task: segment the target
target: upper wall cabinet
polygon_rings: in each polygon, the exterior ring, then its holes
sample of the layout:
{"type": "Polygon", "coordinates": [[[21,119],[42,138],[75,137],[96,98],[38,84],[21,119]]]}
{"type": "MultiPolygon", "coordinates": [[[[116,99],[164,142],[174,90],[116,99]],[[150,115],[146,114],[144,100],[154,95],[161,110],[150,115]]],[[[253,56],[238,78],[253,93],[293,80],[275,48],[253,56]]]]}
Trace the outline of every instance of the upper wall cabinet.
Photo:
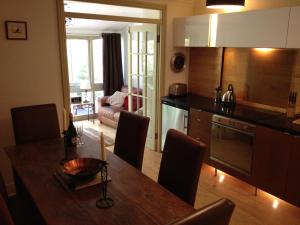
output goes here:
{"type": "MultiPolygon", "coordinates": [[[[217,34],[216,47],[260,47],[281,48],[285,48],[286,46],[287,33],[290,9],[291,8],[280,8],[278,9],[265,10],[257,11],[245,12],[222,14],[218,15],[218,23],[217,34]]],[[[299,21],[296,22],[300,23],[299,21]]]]}
{"type": "Polygon", "coordinates": [[[287,42],[287,48],[300,48],[300,7],[293,7],[291,8],[290,17],[289,26],[287,42]]]}
{"type": "Polygon", "coordinates": [[[207,47],[209,44],[209,33],[210,15],[201,15],[199,16],[195,16],[182,18],[178,18],[174,19],[173,28],[173,32],[174,46],[177,47],[207,47]]]}

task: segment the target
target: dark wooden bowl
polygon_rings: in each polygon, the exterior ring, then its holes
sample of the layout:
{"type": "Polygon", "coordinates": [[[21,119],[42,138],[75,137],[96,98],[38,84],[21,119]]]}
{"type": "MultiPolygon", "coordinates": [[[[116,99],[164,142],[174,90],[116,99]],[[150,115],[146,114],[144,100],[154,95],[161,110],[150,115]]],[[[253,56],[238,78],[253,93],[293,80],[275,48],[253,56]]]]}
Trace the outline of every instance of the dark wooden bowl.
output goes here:
{"type": "Polygon", "coordinates": [[[68,175],[74,178],[89,178],[95,176],[101,169],[105,162],[101,160],[94,158],[79,158],[77,159],[71,160],[67,162],[63,165],[63,172],[68,175]]]}

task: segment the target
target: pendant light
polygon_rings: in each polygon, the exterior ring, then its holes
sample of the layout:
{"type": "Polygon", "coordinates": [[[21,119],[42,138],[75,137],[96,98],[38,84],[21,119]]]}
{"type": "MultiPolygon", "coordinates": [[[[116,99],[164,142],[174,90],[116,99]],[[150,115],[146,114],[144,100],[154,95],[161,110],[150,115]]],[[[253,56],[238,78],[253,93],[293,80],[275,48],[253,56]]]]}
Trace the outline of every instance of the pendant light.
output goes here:
{"type": "Polygon", "coordinates": [[[217,8],[221,9],[230,8],[240,8],[245,6],[245,0],[207,0],[206,3],[206,7],[209,8],[217,8]]]}

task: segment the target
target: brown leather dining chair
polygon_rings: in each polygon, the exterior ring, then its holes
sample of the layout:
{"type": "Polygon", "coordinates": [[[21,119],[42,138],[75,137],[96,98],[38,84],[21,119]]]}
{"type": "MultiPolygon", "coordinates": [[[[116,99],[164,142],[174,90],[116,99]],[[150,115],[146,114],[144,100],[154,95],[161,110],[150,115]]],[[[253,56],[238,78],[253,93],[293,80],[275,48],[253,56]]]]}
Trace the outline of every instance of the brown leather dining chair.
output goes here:
{"type": "Polygon", "coordinates": [[[162,156],[159,174],[158,179],[158,183],[160,184],[183,200],[191,205],[194,205],[198,184],[202,163],[204,156],[206,146],[203,142],[199,142],[188,136],[174,129],[170,129],[167,134],[162,156]]]}
{"type": "Polygon", "coordinates": [[[0,225],[2,225],[1,221],[5,221],[2,223],[12,225],[10,224],[21,225],[43,225],[44,223],[41,218],[36,208],[28,199],[24,199],[24,196],[21,197],[17,195],[15,196],[9,197],[7,191],[1,172],[0,173],[0,225]],[[10,222],[13,221],[13,223],[10,222]]]}
{"type": "Polygon", "coordinates": [[[11,109],[11,113],[13,124],[15,139],[16,144],[21,144],[49,139],[56,138],[60,137],[60,133],[57,112],[55,104],[45,104],[41,105],[37,105],[21,107],[13,108],[11,109]]]}
{"type": "Polygon", "coordinates": [[[228,225],[230,221],[235,205],[231,200],[227,199],[221,199],[198,210],[194,213],[184,218],[175,221],[167,225],[228,225]]]}
{"type": "Polygon", "coordinates": [[[11,216],[6,204],[6,202],[0,193],[0,224],[3,225],[14,225],[14,223],[11,216]]]}
{"type": "Polygon", "coordinates": [[[12,225],[14,224],[10,212],[8,208],[8,196],[4,181],[4,180],[0,171],[0,224],[8,225],[12,225]]]}
{"type": "Polygon", "coordinates": [[[0,171],[0,193],[2,197],[5,201],[6,203],[8,200],[8,195],[6,187],[4,181],[3,177],[0,171]]]}
{"type": "Polygon", "coordinates": [[[121,111],[117,128],[115,143],[114,149],[114,153],[121,158],[126,161],[133,166],[140,170],[142,169],[143,158],[145,145],[147,134],[149,122],[149,118],[125,111],[121,111]]]}

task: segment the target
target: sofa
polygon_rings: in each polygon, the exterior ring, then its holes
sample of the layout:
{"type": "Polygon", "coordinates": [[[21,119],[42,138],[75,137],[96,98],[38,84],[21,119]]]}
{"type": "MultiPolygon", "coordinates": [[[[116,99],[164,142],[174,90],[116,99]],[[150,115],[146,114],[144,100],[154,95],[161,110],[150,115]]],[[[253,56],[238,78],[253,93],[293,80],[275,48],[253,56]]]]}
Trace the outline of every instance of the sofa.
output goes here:
{"type": "MultiPolygon", "coordinates": [[[[107,101],[110,96],[105,96],[103,97],[98,98],[98,117],[99,121],[101,124],[105,124],[114,128],[117,128],[119,117],[121,111],[124,110],[128,111],[128,99],[125,99],[124,104],[126,104],[120,107],[114,106],[107,103],[107,101]]],[[[141,95],[142,93],[142,89],[132,88],[132,93],[141,95]]],[[[126,85],[121,88],[121,92],[126,93],[127,95],[128,91],[128,85],[127,87],[126,85]]],[[[142,100],[143,99],[139,98],[139,103],[140,109],[142,106],[142,100]]],[[[137,105],[136,104],[136,97],[133,97],[133,105],[137,105]]],[[[133,107],[135,112],[136,111],[138,107],[134,106],[133,107]]]]}

